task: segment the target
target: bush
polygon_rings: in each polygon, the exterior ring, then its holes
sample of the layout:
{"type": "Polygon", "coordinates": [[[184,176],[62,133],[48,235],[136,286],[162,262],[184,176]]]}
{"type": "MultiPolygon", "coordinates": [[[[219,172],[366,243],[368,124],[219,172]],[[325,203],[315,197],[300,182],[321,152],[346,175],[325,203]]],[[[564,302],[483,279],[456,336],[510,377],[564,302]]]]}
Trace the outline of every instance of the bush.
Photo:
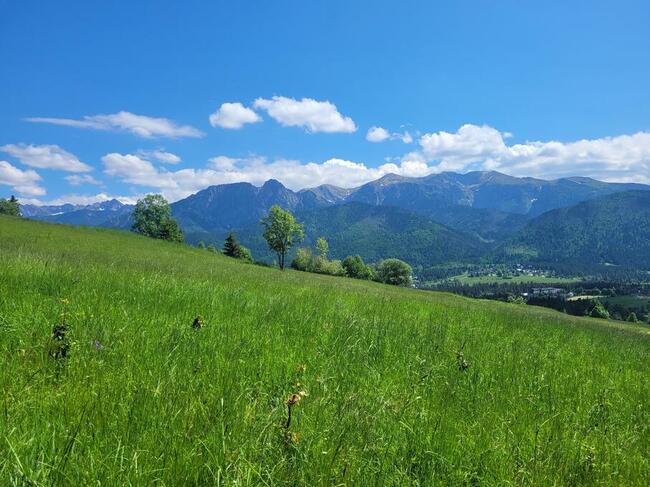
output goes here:
{"type": "Polygon", "coordinates": [[[308,272],[310,272],[311,262],[313,258],[313,255],[310,249],[306,248],[299,248],[296,252],[296,254],[291,264],[291,267],[297,270],[308,272]]]}
{"type": "Polygon", "coordinates": [[[225,240],[223,251],[224,255],[241,260],[248,262],[252,262],[253,260],[251,251],[247,248],[239,244],[234,234],[231,232],[225,240]]]}
{"type": "Polygon", "coordinates": [[[386,259],[379,264],[377,271],[377,276],[380,282],[398,286],[410,286],[412,283],[412,269],[410,265],[403,261],[398,259],[386,259]]]}
{"type": "Polygon", "coordinates": [[[340,260],[327,261],[327,259],[322,267],[321,273],[330,275],[339,276],[345,276],[346,274],[345,269],[344,269],[340,260]]]}
{"type": "Polygon", "coordinates": [[[603,319],[609,319],[610,315],[608,311],[600,301],[595,301],[594,303],[594,307],[590,312],[589,314],[591,317],[603,319]]]}
{"type": "Polygon", "coordinates": [[[319,255],[315,256],[309,248],[299,248],[291,264],[292,268],[301,271],[340,276],[346,276],[346,271],[339,260],[330,261],[326,258],[319,255]]]}
{"type": "Polygon", "coordinates": [[[364,263],[363,259],[358,255],[353,256],[348,256],[343,260],[342,265],[346,273],[350,277],[360,279],[370,280],[374,279],[374,272],[372,268],[364,263]]]}
{"type": "Polygon", "coordinates": [[[236,252],[235,258],[249,263],[253,262],[253,259],[251,251],[246,247],[239,245],[236,252]]]}
{"type": "Polygon", "coordinates": [[[524,297],[522,296],[509,295],[507,298],[507,302],[512,304],[525,305],[526,301],[524,297]]]}

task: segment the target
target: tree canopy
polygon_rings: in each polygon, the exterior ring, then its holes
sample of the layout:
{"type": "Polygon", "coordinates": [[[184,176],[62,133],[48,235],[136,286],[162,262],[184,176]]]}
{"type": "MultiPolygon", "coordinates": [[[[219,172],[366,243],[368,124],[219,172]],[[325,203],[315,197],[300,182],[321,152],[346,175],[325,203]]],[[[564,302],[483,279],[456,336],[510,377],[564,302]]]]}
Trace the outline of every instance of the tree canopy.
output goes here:
{"type": "Polygon", "coordinates": [[[379,264],[377,271],[377,275],[380,281],[387,284],[402,286],[410,286],[412,282],[412,269],[410,265],[405,262],[398,259],[386,259],[379,264]]]}
{"type": "Polygon", "coordinates": [[[264,227],[263,235],[270,249],[276,253],[278,258],[278,262],[280,269],[284,269],[286,255],[290,248],[297,242],[301,241],[304,237],[303,225],[297,222],[294,216],[289,212],[276,205],[274,205],[266,216],[260,222],[264,227]]]}
{"type": "Polygon", "coordinates": [[[138,201],[133,213],[133,221],[132,230],[137,233],[153,238],[177,242],[183,242],[184,238],[183,234],[177,222],[172,218],[170,205],[162,195],[158,194],[152,194],[146,196],[138,201]]]}
{"type": "Polygon", "coordinates": [[[353,256],[348,256],[343,260],[342,265],[345,270],[346,274],[350,277],[360,279],[365,279],[369,280],[374,278],[374,273],[372,268],[364,263],[363,259],[358,254],[353,256]]]}
{"type": "Polygon", "coordinates": [[[3,214],[11,216],[20,217],[21,215],[20,206],[17,199],[13,195],[8,199],[0,199],[0,214],[3,214]]]}

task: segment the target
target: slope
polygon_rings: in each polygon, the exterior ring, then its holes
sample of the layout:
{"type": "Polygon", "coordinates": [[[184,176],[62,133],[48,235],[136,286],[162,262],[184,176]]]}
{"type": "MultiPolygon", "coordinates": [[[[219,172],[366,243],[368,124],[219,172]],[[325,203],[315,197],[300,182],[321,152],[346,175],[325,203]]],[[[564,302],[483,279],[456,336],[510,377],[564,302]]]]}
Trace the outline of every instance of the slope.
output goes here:
{"type": "Polygon", "coordinates": [[[501,252],[507,256],[543,262],[571,262],[575,264],[612,264],[650,270],[650,191],[631,191],[616,194],[581,203],[573,207],[554,210],[546,213],[534,219],[521,231],[501,248],[501,252]]]}
{"type": "Polygon", "coordinates": [[[154,241],[113,230],[76,228],[0,217],[0,388],[3,396],[0,430],[0,484],[140,485],[253,484],[315,485],[516,484],[646,485],[650,475],[647,452],[650,448],[649,338],[645,328],[572,317],[541,309],[465,299],[449,295],[393,288],[354,280],[256,267],[182,245],[154,241]],[[52,326],[66,319],[70,347],[67,359],[55,360],[47,352],[52,326]],[[206,325],[197,331],[190,326],[198,314],[206,325]],[[290,393],[292,417],[287,419],[290,393]]]}
{"type": "MultiPolygon", "coordinates": [[[[423,266],[456,261],[472,261],[487,252],[492,248],[474,236],[456,231],[434,222],[421,215],[399,208],[387,206],[375,206],[359,203],[349,203],[295,213],[298,221],[304,224],[305,240],[301,246],[313,246],[319,237],[325,237],[329,244],[332,258],[342,259],[349,255],[361,255],[367,262],[376,262],[391,257],[400,258],[415,266],[423,266]]],[[[259,224],[255,223],[235,232],[242,244],[249,247],[257,259],[272,262],[275,256],[269,252],[259,224]]],[[[225,232],[219,235],[216,243],[220,245],[225,237],[225,232]]]]}

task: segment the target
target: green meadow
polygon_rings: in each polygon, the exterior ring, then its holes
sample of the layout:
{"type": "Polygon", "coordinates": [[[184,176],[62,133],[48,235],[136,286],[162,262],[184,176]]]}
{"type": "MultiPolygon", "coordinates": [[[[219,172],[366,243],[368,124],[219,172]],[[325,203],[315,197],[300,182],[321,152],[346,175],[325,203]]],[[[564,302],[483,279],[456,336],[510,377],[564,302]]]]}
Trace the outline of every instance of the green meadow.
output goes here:
{"type": "Polygon", "coordinates": [[[243,263],[188,246],[152,240],[123,232],[45,224],[0,216],[0,485],[473,485],[650,485],[650,327],[573,317],[548,310],[293,271],[282,271],[243,263]],[[66,354],[51,337],[55,326],[65,326],[66,354]],[[191,326],[200,315],[203,327],[191,326]]]}
{"type": "Polygon", "coordinates": [[[582,280],[577,277],[558,277],[536,276],[522,275],[509,277],[487,276],[470,276],[466,273],[451,278],[447,281],[454,281],[464,285],[485,284],[534,284],[545,285],[570,284],[579,282],[582,280]]]}

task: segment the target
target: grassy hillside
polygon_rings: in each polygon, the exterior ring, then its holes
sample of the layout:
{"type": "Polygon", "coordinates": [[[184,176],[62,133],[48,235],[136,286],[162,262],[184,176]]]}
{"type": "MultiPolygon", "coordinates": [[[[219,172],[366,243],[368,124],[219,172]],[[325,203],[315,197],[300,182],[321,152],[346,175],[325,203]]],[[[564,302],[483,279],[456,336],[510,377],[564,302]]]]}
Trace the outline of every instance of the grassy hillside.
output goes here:
{"type": "Polygon", "coordinates": [[[650,335],[645,327],[570,317],[544,309],[464,299],[450,295],[386,287],[378,284],[251,266],[192,248],[102,229],[81,229],[0,217],[0,484],[113,485],[279,484],[328,485],[476,485],[480,484],[647,485],[650,479],[650,335]],[[53,326],[61,321],[64,312],[71,341],[68,358],[56,360],[48,354],[53,326]],[[288,428],[286,399],[298,394],[288,428]],[[198,314],[206,325],[197,331],[190,326],[198,314]]]}

